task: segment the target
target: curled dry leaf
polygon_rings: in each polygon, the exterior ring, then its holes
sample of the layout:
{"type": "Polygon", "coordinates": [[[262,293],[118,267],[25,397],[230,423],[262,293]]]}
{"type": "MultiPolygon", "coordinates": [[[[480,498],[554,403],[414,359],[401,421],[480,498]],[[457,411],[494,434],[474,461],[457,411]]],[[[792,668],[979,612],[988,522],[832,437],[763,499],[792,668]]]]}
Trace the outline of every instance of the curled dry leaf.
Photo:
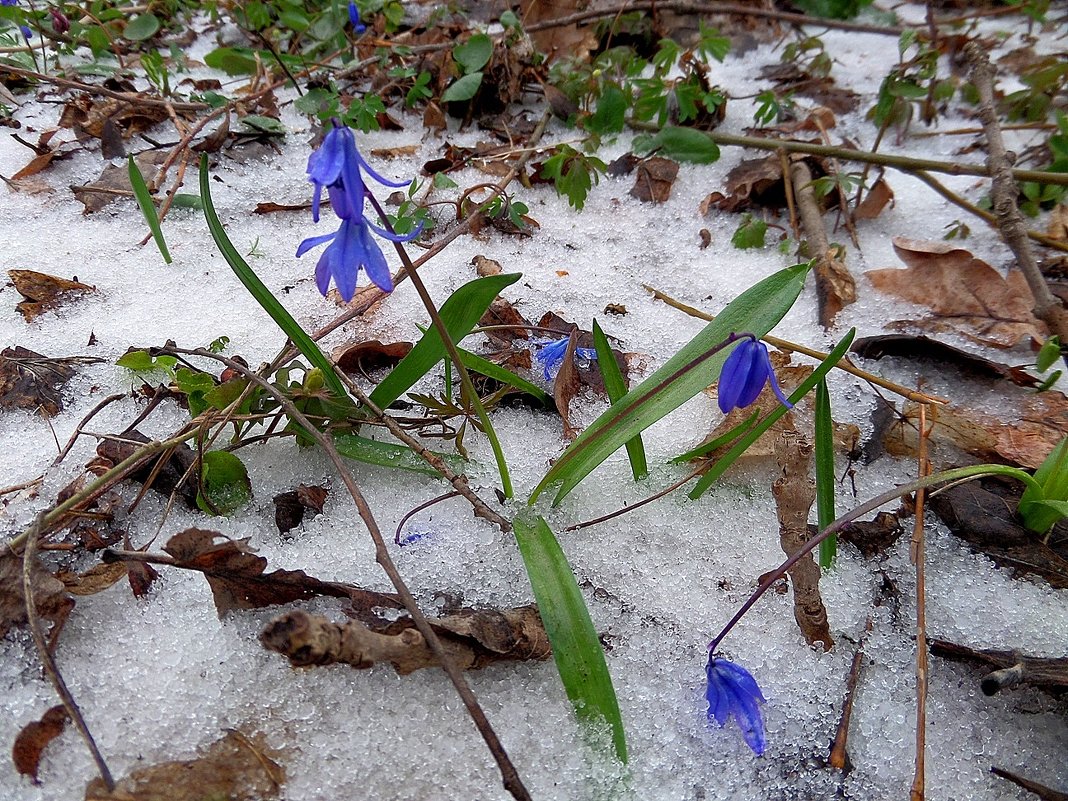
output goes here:
{"type": "Polygon", "coordinates": [[[409,342],[382,343],[379,339],[347,344],[336,349],[332,356],[337,367],[347,374],[366,374],[376,370],[393,368],[412,351],[413,343],[409,342]]]}
{"type": "Polygon", "coordinates": [[[234,609],[252,609],[325,595],[333,597],[348,598],[350,593],[343,585],[319,581],[300,571],[277,570],[266,574],[267,560],[255,554],[248,544],[248,539],[230,540],[219,532],[190,528],[173,536],[162,549],[176,559],[176,566],[203,572],[211,588],[218,613],[221,618],[234,609]]]}
{"type": "MultiPolygon", "coordinates": [[[[71,190],[84,207],[83,214],[87,215],[98,211],[119,198],[133,198],[132,186],[129,179],[129,172],[126,164],[119,165],[107,164],[94,182],[80,186],[71,186],[71,190]]],[[[155,167],[166,159],[167,153],[161,149],[139,153],[134,159],[146,181],[150,181],[155,173],[155,167]]]]}
{"type": "Polygon", "coordinates": [[[34,784],[39,784],[38,776],[39,764],[44,750],[51,741],[61,734],[70,716],[62,705],[57,705],[46,711],[39,721],[29,722],[16,736],[12,749],[12,759],[17,771],[22,775],[30,776],[34,784]]]}
{"type": "Polygon", "coordinates": [[[322,514],[328,492],[325,488],[317,486],[307,486],[301,483],[296,490],[281,493],[274,497],[275,511],[275,521],[279,531],[284,534],[302,524],[307,512],[311,512],[312,517],[322,514]]]}
{"type": "Polygon", "coordinates": [[[679,164],[673,160],[657,156],[643,160],[638,166],[635,182],[629,194],[643,202],[663,203],[669,199],[673,185],[679,170],[679,164]]]}
{"type": "Polygon", "coordinates": [[[97,564],[80,574],[68,571],[62,571],[56,576],[71,594],[78,596],[94,595],[112,586],[127,575],[127,565],[120,562],[109,564],[97,564]]]}
{"type": "Polygon", "coordinates": [[[897,335],[883,335],[856,339],[850,350],[862,357],[877,360],[887,356],[933,363],[941,370],[949,368],[957,370],[963,377],[987,379],[1006,379],[1020,386],[1035,387],[1041,382],[1022,368],[996,362],[978,356],[925,336],[897,335]]]}
{"type": "Polygon", "coordinates": [[[260,801],[277,798],[286,779],[285,770],[262,744],[234,730],[229,730],[223,737],[212,744],[197,758],[138,768],[117,782],[113,791],[109,793],[101,777],[93,779],[86,788],[84,801],[205,801],[209,799],[226,799],[230,801],[260,801]]]}
{"type": "MultiPolygon", "coordinates": [[[[141,483],[151,480],[151,489],[168,496],[177,490],[179,496],[189,508],[196,509],[197,483],[195,474],[186,475],[196,460],[196,452],[183,442],[172,450],[161,468],[157,469],[158,459],[153,459],[130,475],[130,478],[141,483]]],[[[133,443],[147,444],[150,439],[136,430],[131,430],[113,438],[103,439],[97,447],[98,456],[107,460],[112,464],[118,464],[133,455],[139,446],[133,443]]]]}
{"type": "Polygon", "coordinates": [[[882,269],[869,271],[867,275],[877,290],[929,308],[934,312],[930,318],[897,322],[898,326],[908,325],[931,331],[952,330],[983,344],[1005,348],[1011,347],[1026,338],[1042,341],[1047,333],[1044,325],[1033,314],[1034,299],[1022,274],[1012,269],[1006,277],[965,250],[945,242],[911,240],[897,237],[893,241],[895,250],[907,265],[906,269],[882,269]]]}
{"type": "Polygon", "coordinates": [[[70,280],[30,270],[12,270],[7,271],[15,288],[25,298],[15,306],[28,323],[45,311],[57,308],[62,304],[84,294],[97,291],[95,287],[74,280],[70,280]]]}
{"type": "Polygon", "coordinates": [[[895,195],[884,177],[880,177],[868,191],[854,213],[855,219],[874,219],[880,215],[887,205],[893,206],[895,195]]]}
{"type": "Polygon", "coordinates": [[[51,359],[24,348],[18,346],[0,351],[0,409],[18,408],[40,412],[47,416],[53,416],[59,413],[63,407],[61,390],[75,373],[70,361],[65,359],[51,359]]]}
{"type": "MultiPolygon", "coordinates": [[[[1053,391],[1031,394],[1020,391],[1006,396],[1003,409],[996,415],[960,405],[948,404],[929,408],[927,414],[931,443],[935,445],[951,445],[976,457],[981,461],[1001,462],[1036,469],[1068,432],[1068,401],[1063,394],[1053,391]]],[[[919,412],[918,404],[906,403],[899,417],[884,434],[883,443],[890,454],[912,456],[916,455],[919,412]]]]}
{"type": "MultiPolygon", "coordinates": [[[[68,596],[63,583],[57,579],[42,566],[36,558],[31,565],[31,588],[37,613],[40,618],[52,621],[53,627],[50,636],[50,646],[53,650],[63,625],[74,606],[74,600],[68,596]]],[[[24,625],[27,621],[23,583],[23,558],[5,548],[0,555],[0,637],[4,636],[13,627],[24,625]]]]}

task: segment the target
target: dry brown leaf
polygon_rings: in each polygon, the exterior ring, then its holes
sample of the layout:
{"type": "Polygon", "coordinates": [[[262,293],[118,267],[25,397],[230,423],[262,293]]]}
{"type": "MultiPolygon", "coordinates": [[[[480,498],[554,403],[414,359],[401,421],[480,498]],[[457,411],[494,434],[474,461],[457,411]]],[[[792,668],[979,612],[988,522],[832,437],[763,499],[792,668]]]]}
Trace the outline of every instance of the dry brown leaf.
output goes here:
{"type": "Polygon", "coordinates": [[[62,705],[57,705],[46,711],[39,721],[29,722],[16,736],[12,749],[12,759],[17,771],[22,775],[29,775],[35,785],[40,784],[38,777],[39,764],[43,751],[51,741],[61,734],[70,716],[62,705]]]}
{"type": "Polygon", "coordinates": [[[651,157],[642,161],[638,166],[634,185],[629,194],[643,202],[650,202],[663,203],[669,199],[673,185],[679,170],[679,164],[670,159],[659,157],[651,157]]]}
{"type": "Polygon", "coordinates": [[[20,346],[0,350],[0,408],[18,408],[40,412],[46,416],[54,416],[62,410],[63,406],[61,390],[75,372],[69,360],[48,358],[20,346]]]}
{"type": "Polygon", "coordinates": [[[300,571],[277,570],[266,574],[267,560],[254,554],[246,539],[230,540],[219,532],[190,528],[173,536],[162,549],[175,558],[178,567],[200,571],[204,574],[211,588],[219,617],[235,609],[252,609],[325,595],[333,597],[348,598],[350,593],[341,585],[320,581],[300,571]]]}
{"type": "Polygon", "coordinates": [[[98,593],[112,586],[127,575],[127,565],[121,562],[109,564],[97,564],[80,574],[64,571],[57,574],[57,578],[62,581],[69,593],[78,596],[86,596],[98,593]]]}
{"type": "Polygon", "coordinates": [[[9,270],[8,274],[12,280],[15,288],[25,299],[15,306],[29,323],[44,311],[56,308],[63,303],[85,293],[95,292],[97,288],[82,283],[30,270],[9,270]]]}
{"type": "Polygon", "coordinates": [[[74,129],[81,139],[87,137],[100,138],[107,123],[115,125],[121,133],[122,137],[128,139],[137,134],[168,118],[167,109],[160,104],[138,104],[123,100],[111,98],[92,98],[86,93],[69,101],[64,108],[59,121],[59,126],[74,129]]]}
{"type": "MultiPolygon", "coordinates": [[[[36,558],[31,567],[31,588],[38,617],[54,622],[50,638],[53,649],[60,631],[75,603],[67,594],[64,584],[49,573],[36,558]]],[[[5,548],[0,555],[0,637],[4,636],[12,627],[21,626],[27,622],[23,584],[23,558],[5,548]]]]}
{"type": "Polygon", "coordinates": [[[1046,328],[1033,314],[1033,298],[1022,274],[1014,269],[1004,278],[994,269],[965,250],[946,242],[920,241],[896,237],[893,241],[895,250],[907,265],[906,269],[882,269],[870,271],[866,274],[878,290],[930,308],[934,314],[928,319],[896,322],[896,326],[910,325],[933,331],[953,330],[981,343],[1003,348],[1012,347],[1025,338],[1045,340],[1046,328]]]}
{"type": "Polygon", "coordinates": [[[328,491],[323,487],[300,484],[297,489],[276,495],[273,500],[275,505],[275,522],[280,532],[284,534],[302,523],[307,512],[312,512],[312,517],[322,514],[328,491]]]}
{"type": "Polygon", "coordinates": [[[1062,242],[1068,242],[1068,206],[1064,203],[1060,203],[1051,210],[1047,226],[1047,236],[1062,242]]]}
{"type": "MultiPolygon", "coordinates": [[[[580,61],[588,57],[589,53],[597,46],[597,40],[592,27],[573,25],[553,27],[532,33],[531,37],[538,50],[548,55],[550,62],[559,55],[580,61]]],[[[584,9],[584,4],[578,0],[531,0],[523,4],[522,20],[525,28],[535,23],[564,17],[584,9]]]]}
{"type": "Polygon", "coordinates": [[[894,193],[884,178],[880,177],[866,194],[854,213],[855,219],[873,219],[879,216],[888,204],[893,208],[894,198],[894,193]]]}
{"type": "Polygon", "coordinates": [[[332,357],[337,367],[347,374],[366,374],[376,370],[393,368],[412,351],[413,343],[403,342],[383,343],[379,340],[370,340],[340,346],[333,352],[332,357]]]}
{"type": "Polygon", "coordinates": [[[575,364],[575,355],[578,339],[578,331],[575,327],[570,334],[564,356],[552,386],[552,392],[557,410],[561,417],[563,424],[563,434],[568,441],[575,438],[578,432],[572,426],[570,420],[570,403],[581,388],[581,381],[578,370],[575,364]]]}
{"type": "MultiPolygon", "coordinates": [[[[133,198],[132,186],[129,179],[129,172],[126,163],[119,166],[109,164],[104,167],[99,178],[92,182],[81,186],[71,186],[72,193],[84,205],[83,214],[87,215],[100,210],[115,200],[121,198],[133,198]]],[[[167,158],[167,153],[161,149],[138,154],[134,158],[143,176],[149,181],[155,173],[154,167],[162,163],[167,158]]]]}
{"type": "Polygon", "coordinates": [[[94,778],[85,789],[85,801],[205,801],[209,799],[225,799],[229,801],[261,801],[278,797],[286,776],[284,768],[269,756],[266,747],[235,730],[229,730],[223,737],[212,744],[198,758],[164,763],[135,769],[127,776],[117,781],[113,792],[108,792],[102,778],[94,778]]]}
{"type": "Polygon", "coordinates": [[[382,148],[374,148],[370,151],[373,156],[384,158],[396,158],[404,156],[410,156],[419,152],[421,145],[417,144],[406,145],[382,148]]]}
{"type": "MultiPolygon", "coordinates": [[[[960,405],[945,405],[929,408],[926,418],[931,429],[930,441],[934,444],[950,444],[985,461],[1013,464],[1032,469],[1037,468],[1053,449],[1068,433],[1068,400],[1061,392],[1049,391],[1036,394],[1019,391],[1005,400],[1005,408],[996,415],[983,412],[960,405]]],[[[891,454],[912,456],[916,453],[919,412],[918,404],[905,404],[900,419],[884,434],[884,445],[891,454]]]]}
{"type": "Polygon", "coordinates": [[[706,197],[699,207],[700,212],[705,216],[712,207],[729,212],[735,212],[757,205],[780,209],[785,203],[782,167],[782,162],[778,154],[765,157],[743,160],[729,172],[725,182],[726,195],[721,192],[715,192],[706,197]]]}
{"type": "Polygon", "coordinates": [[[471,264],[476,268],[476,272],[479,277],[486,277],[494,275],[499,275],[503,272],[501,264],[497,261],[479,254],[472,257],[471,264]]]}

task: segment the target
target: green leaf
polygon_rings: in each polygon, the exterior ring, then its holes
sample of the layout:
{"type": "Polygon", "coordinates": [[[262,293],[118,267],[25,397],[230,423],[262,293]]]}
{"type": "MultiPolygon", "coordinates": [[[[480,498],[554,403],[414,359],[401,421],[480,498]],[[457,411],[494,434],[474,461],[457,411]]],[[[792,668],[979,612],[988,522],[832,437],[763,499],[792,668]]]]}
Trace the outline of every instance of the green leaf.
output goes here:
{"type": "MultiPolygon", "coordinates": [[[[456,343],[467,335],[489,307],[493,300],[503,289],[520,279],[521,273],[482,277],[470,282],[457,289],[440,308],[439,314],[450,337],[456,343]]],[[[445,357],[446,351],[436,328],[431,326],[409,353],[371,393],[370,400],[383,410],[394,402],[445,357]]]]}
{"type": "Polygon", "coordinates": [[[706,134],[694,129],[675,126],[666,126],[656,135],[644,143],[647,150],[658,149],[661,154],[674,158],[680,161],[701,164],[712,164],[720,158],[720,149],[706,134]]]}
{"type": "Polygon", "coordinates": [[[326,383],[339,399],[348,400],[348,395],[333,366],[316,344],[261,281],[230,241],[215,211],[211,196],[206,153],[200,160],[200,191],[204,209],[204,215],[213,238],[224,258],[244,286],[307,359],[322,371],[326,383]]]}
{"type": "Polygon", "coordinates": [[[135,198],[142,213],[149,227],[157,247],[167,265],[172,262],[161,228],[158,216],[148,188],[132,156],[128,156],[128,171],[135,198]]]}
{"type": "Polygon", "coordinates": [[[466,101],[472,99],[476,94],[480,88],[483,76],[482,72],[475,72],[464,76],[447,88],[440,98],[442,102],[466,101]]]}
{"type": "MultiPolygon", "coordinates": [[[[817,501],[817,517],[819,530],[823,530],[836,519],[835,508],[835,483],[836,479],[834,461],[833,425],[828,387],[825,380],[821,380],[816,384],[815,397],[814,451],[817,501]]],[[[836,556],[837,548],[837,537],[833,535],[819,543],[819,564],[824,569],[830,568],[836,556]]]]}
{"type": "MultiPolygon", "coordinates": [[[[593,325],[593,336],[598,365],[609,400],[613,404],[627,393],[624,379],[606,336],[595,319],[593,325]]],[[[644,478],[649,474],[643,441],[640,433],[625,443],[633,476],[636,481],[644,478]]]]}
{"type": "Polygon", "coordinates": [[[763,248],[765,244],[767,225],[765,221],[755,218],[752,214],[746,213],[742,221],[733,235],[731,241],[733,246],[739,249],[750,249],[763,248]]]}
{"type": "Polygon", "coordinates": [[[150,372],[158,370],[173,375],[173,370],[177,363],[177,357],[162,355],[158,357],[153,357],[145,350],[127,352],[116,361],[116,365],[137,372],[150,372]]]}
{"type": "Polygon", "coordinates": [[[284,125],[277,119],[260,115],[248,115],[240,119],[240,123],[247,128],[256,133],[260,133],[275,136],[283,136],[287,133],[284,125]]]}
{"type": "Polygon", "coordinates": [[[1046,340],[1043,344],[1036,358],[1036,369],[1040,372],[1045,372],[1051,368],[1054,363],[1061,355],[1061,345],[1058,336],[1053,336],[1046,340]]]}
{"type": "MultiPolygon", "coordinates": [[[[699,481],[689,495],[692,500],[701,496],[754,441],[789,410],[784,406],[780,406],[762,419],[760,423],[748,432],[725,454],[719,459],[699,481]]],[[[792,403],[796,403],[815,387],[846,353],[855,335],[855,329],[851,329],[805,381],[796,389],[789,399],[792,403]]]]}
{"type": "Polygon", "coordinates": [[[607,723],[611,728],[616,757],[621,762],[627,762],[626,738],[617,699],[597,633],[575,580],[573,572],[555,536],[543,518],[526,513],[513,520],[514,532],[550,643],[561,680],[579,718],[598,724],[607,723]]]}
{"type": "Polygon", "coordinates": [[[465,74],[470,74],[479,71],[489,62],[493,52],[493,42],[488,35],[480,33],[471,36],[466,42],[457,46],[453,50],[453,58],[465,74]]]}
{"type": "Polygon", "coordinates": [[[148,39],[155,35],[160,28],[160,19],[151,13],[146,13],[134,17],[126,26],[123,33],[124,38],[131,41],[143,41],[148,39]]]}
{"type": "Polygon", "coordinates": [[[561,485],[554,500],[555,506],[587,475],[626,442],[703,390],[718,372],[727,354],[725,350],[714,352],[733,332],[748,331],[761,336],[767,333],[788,311],[800,293],[810,264],[799,264],[776,273],[753,286],[729,304],[716,318],[651,376],[616,402],[585,430],[561,455],[531,495],[531,504],[547,486],[557,483],[561,485]]]}
{"type": "MultiPolygon", "coordinates": [[[[361,462],[390,468],[404,470],[439,477],[439,472],[409,448],[400,444],[376,441],[355,434],[334,434],[332,438],[335,447],[342,456],[361,462]]],[[[462,461],[455,456],[437,453],[453,469],[458,472],[462,470],[462,461]]]]}
{"type": "Polygon", "coordinates": [[[596,110],[585,122],[584,127],[591,132],[600,135],[621,132],[624,128],[627,105],[627,98],[619,87],[613,84],[608,84],[604,88],[597,103],[596,110]]]}
{"type": "Polygon", "coordinates": [[[1029,485],[1024,491],[1018,505],[1018,511],[1028,529],[1040,533],[1045,533],[1063,516],[1052,503],[1068,502],[1068,437],[1064,437],[1052,450],[1034,474],[1034,478],[1041,490],[1029,485]]]}
{"type": "Polygon", "coordinates": [[[230,516],[248,503],[252,497],[251,485],[245,465],[236,455],[227,451],[210,451],[202,454],[201,473],[201,486],[196,501],[199,508],[208,514],[230,516]]]}
{"type": "Polygon", "coordinates": [[[255,74],[257,67],[257,62],[248,48],[239,48],[221,47],[214,50],[205,55],[204,62],[210,67],[224,71],[229,75],[238,75],[255,74]]]}
{"type": "Polygon", "coordinates": [[[172,207],[177,208],[183,208],[199,210],[203,210],[203,204],[199,195],[187,193],[178,193],[173,196],[172,207]]]}
{"type": "Polygon", "coordinates": [[[520,390],[532,396],[544,405],[548,405],[551,400],[550,396],[539,387],[501,366],[461,348],[456,348],[462,363],[469,371],[473,371],[520,390]]]}

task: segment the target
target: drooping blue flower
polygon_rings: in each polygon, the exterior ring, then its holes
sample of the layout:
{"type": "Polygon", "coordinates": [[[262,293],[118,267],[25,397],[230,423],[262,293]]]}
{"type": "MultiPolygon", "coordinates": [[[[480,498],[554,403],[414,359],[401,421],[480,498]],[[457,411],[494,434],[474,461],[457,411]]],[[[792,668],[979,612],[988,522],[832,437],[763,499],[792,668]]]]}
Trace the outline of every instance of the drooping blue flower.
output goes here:
{"type": "Polygon", "coordinates": [[[364,269],[371,281],[384,291],[391,292],[393,287],[390,271],[380,247],[371,235],[371,230],[389,240],[399,242],[410,241],[420,234],[420,229],[405,237],[392,234],[371,224],[365,218],[354,220],[343,219],[338,230],[331,234],[308,238],[301,242],[296,253],[298,258],[314,247],[330,242],[317,263],[315,274],[317,286],[322,294],[326,295],[332,278],[341,296],[347,303],[354,296],[359,270],[364,269]]]}
{"type": "Polygon", "coordinates": [[[770,382],[772,389],[782,404],[789,408],[794,408],[780,388],[771,364],[767,347],[758,339],[750,334],[736,335],[743,339],[728,356],[723,365],[718,384],[718,405],[725,415],[735,408],[742,408],[754,402],[766,383],[770,382]]]}
{"type": "Polygon", "coordinates": [[[353,131],[335,121],[332,130],[325,136],[322,144],[309,158],[307,172],[315,187],[312,208],[314,222],[318,222],[322,189],[327,188],[334,213],[342,222],[335,233],[305,239],[296,250],[297,257],[322,244],[330,243],[319,259],[316,269],[316,283],[322,294],[327,294],[331,278],[347,303],[354,295],[359,272],[362,268],[378,287],[388,292],[393,288],[391,276],[381,249],[372,236],[371,231],[393,242],[409,242],[421,233],[422,225],[407,235],[398,235],[375,225],[364,217],[364,204],[366,189],[362,173],[365,172],[378,182],[391,187],[407,186],[409,182],[393,182],[380,175],[369,166],[356,149],[353,131]]]}
{"type": "Polygon", "coordinates": [[[360,34],[364,33],[366,30],[366,25],[361,24],[359,10],[355,2],[350,0],[348,7],[349,18],[355,33],[360,34]]]}
{"type": "Polygon", "coordinates": [[[757,756],[762,755],[767,747],[763,718],[758,705],[765,700],[753,676],[743,668],[710,652],[706,669],[707,681],[708,719],[723,727],[732,716],[741,730],[745,741],[757,756]]]}
{"type": "MultiPolygon", "coordinates": [[[[536,339],[531,342],[540,349],[534,356],[535,361],[542,365],[544,378],[548,382],[552,382],[555,378],[563,361],[570,340],[566,337],[561,339],[536,339]]],[[[597,358],[596,350],[591,348],[576,348],[575,355],[582,358],[593,360],[597,358]]]]}
{"type": "Polygon", "coordinates": [[[411,181],[391,181],[373,170],[357,150],[353,131],[335,120],[332,129],[324,138],[319,148],[310,155],[306,172],[315,187],[312,206],[313,220],[318,223],[320,210],[321,192],[325,187],[328,191],[335,214],[342,219],[355,219],[363,217],[365,187],[362,172],[367,172],[375,181],[392,188],[407,187],[411,181]]]}

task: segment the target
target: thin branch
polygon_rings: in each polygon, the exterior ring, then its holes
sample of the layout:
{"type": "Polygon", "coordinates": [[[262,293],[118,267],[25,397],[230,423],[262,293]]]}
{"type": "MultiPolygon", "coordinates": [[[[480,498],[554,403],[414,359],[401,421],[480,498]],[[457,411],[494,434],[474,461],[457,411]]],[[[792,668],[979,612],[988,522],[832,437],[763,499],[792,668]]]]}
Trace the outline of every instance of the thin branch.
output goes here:
{"type": "MultiPolygon", "coordinates": [[[[926,635],[925,539],[924,534],[924,512],[925,488],[920,487],[915,494],[915,515],[910,554],[916,572],[916,641],[917,645],[916,664],[916,749],[913,781],[910,792],[910,801],[923,801],[925,794],[925,750],[926,728],[926,703],[928,691],[928,659],[926,635]]],[[[930,474],[930,466],[927,456],[927,442],[930,432],[926,424],[926,404],[919,404],[919,417],[918,471],[921,478],[930,474]]]]}

